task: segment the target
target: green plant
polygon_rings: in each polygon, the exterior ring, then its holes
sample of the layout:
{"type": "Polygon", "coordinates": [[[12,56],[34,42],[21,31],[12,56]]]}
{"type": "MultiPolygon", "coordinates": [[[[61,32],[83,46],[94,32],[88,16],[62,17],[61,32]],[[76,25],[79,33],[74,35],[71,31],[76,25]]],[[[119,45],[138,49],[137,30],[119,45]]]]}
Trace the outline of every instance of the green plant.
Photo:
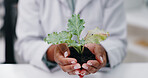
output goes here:
{"type": "Polygon", "coordinates": [[[74,14],[68,21],[68,26],[67,30],[69,31],[62,31],[58,33],[56,32],[54,32],[50,34],[48,34],[48,38],[47,36],[44,40],[45,41],[49,44],[56,44],[67,43],[69,48],[71,46],[80,54],[82,54],[84,49],[84,45],[88,43],[92,43],[101,44],[99,43],[107,38],[108,35],[109,37],[109,33],[104,31],[105,30],[101,30],[98,28],[96,28],[93,30],[88,31],[88,32],[85,38],[84,39],[80,39],[81,32],[82,32],[85,27],[84,25],[85,23],[83,19],[80,19],[80,15],[78,15],[74,14]],[[76,40],[72,40],[72,38],[74,35],[78,38],[76,40]]]}
{"type": "Polygon", "coordinates": [[[80,19],[80,15],[77,15],[76,14],[72,15],[72,16],[68,21],[68,26],[67,30],[69,31],[62,31],[58,33],[56,32],[54,32],[50,34],[48,34],[48,38],[47,36],[44,40],[45,41],[49,44],[56,44],[67,43],[69,48],[71,46],[75,48],[78,53],[82,53],[83,52],[83,48],[85,47],[81,48],[82,45],[83,47],[85,43],[85,40],[83,39],[80,40],[80,37],[81,33],[85,27],[84,25],[85,23],[83,19],[80,19]],[[77,38],[77,40],[72,40],[73,35],[75,35],[77,38]]]}

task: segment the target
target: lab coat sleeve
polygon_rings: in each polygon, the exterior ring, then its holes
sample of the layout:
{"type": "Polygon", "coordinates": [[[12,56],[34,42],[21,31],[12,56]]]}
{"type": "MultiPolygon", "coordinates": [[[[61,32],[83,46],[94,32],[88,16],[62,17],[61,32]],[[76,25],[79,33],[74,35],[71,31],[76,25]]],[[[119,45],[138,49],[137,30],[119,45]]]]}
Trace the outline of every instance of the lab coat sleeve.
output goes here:
{"type": "MultiPolygon", "coordinates": [[[[107,1],[105,5],[104,6],[104,21],[103,23],[105,31],[107,31],[111,34],[110,35],[105,41],[101,42],[101,44],[105,49],[108,55],[109,62],[110,66],[110,68],[112,68],[121,63],[123,60],[126,54],[126,48],[127,44],[126,37],[126,25],[127,27],[126,23],[124,11],[123,4],[123,0],[105,0],[107,1]]],[[[100,69],[102,71],[106,71],[107,67],[100,69]]]]}
{"type": "Polygon", "coordinates": [[[17,53],[16,55],[22,59],[21,62],[21,63],[25,63],[33,65],[37,67],[46,71],[49,71],[47,66],[43,63],[42,59],[47,50],[50,46],[51,45],[49,45],[43,41],[43,40],[45,36],[45,32],[44,32],[42,27],[40,23],[39,12],[39,6],[37,2],[37,0],[19,0],[18,18],[17,25],[16,29],[17,39],[15,46],[16,53],[17,53]]]}

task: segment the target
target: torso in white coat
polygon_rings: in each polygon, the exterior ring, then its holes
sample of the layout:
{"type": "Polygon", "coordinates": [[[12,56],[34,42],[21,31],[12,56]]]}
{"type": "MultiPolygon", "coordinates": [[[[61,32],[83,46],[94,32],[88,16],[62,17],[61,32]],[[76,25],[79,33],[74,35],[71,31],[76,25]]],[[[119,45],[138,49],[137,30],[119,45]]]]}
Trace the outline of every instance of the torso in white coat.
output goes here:
{"type": "MultiPolygon", "coordinates": [[[[68,6],[68,4],[66,0],[19,0],[19,12],[16,30],[17,37],[17,41],[15,45],[16,55],[17,53],[16,57],[20,57],[19,60],[22,59],[20,62],[23,63],[28,63],[44,69],[49,70],[48,69],[42,61],[41,59],[46,52],[50,45],[49,45],[43,41],[43,37],[44,38],[50,33],[55,32],[59,32],[65,30],[66,30],[68,20],[72,15],[71,9],[68,6]]],[[[104,41],[100,43],[105,49],[107,52],[110,65],[110,67],[113,67],[119,64],[123,59],[126,53],[126,24],[123,6],[123,1],[121,0],[77,0],[76,2],[74,15],[75,14],[80,14],[80,17],[85,20],[85,28],[80,37],[84,37],[87,33],[87,31],[95,28],[98,27],[110,33],[110,35],[107,40],[104,41]]]]}
{"type": "MultiPolygon", "coordinates": [[[[43,27],[47,36],[48,33],[63,31],[61,30],[66,30],[68,20],[72,15],[71,9],[69,7],[67,2],[65,1],[67,0],[42,0],[44,1],[40,1],[40,12],[41,24],[43,27]]],[[[85,20],[85,27],[84,31],[83,31],[81,36],[84,37],[86,35],[87,31],[93,29],[97,27],[102,28],[103,28],[103,4],[101,2],[103,1],[99,0],[94,1],[88,0],[80,0],[76,2],[76,6],[74,14],[80,14],[80,17],[85,20]]]]}

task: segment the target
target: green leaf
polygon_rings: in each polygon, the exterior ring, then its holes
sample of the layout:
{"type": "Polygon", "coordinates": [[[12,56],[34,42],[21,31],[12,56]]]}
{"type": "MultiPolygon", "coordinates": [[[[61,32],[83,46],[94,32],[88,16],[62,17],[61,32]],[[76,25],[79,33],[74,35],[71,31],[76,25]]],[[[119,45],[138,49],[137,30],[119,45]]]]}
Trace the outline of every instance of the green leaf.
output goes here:
{"type": "Polygon", "coordinates": [[[79,41],[81,42],[80,43],[82,46],[85,45],[85,40],[83,39],[79,41]]]}
{"type": "Polygon", "coordinates": [[[63,31],[58,33],[56,32],[51,33],[53,34],[48,34],[48,38],[47,36],[44,40],[45,41],[49,44],[52,44],[50,43],[55,44],[67,43],[71,40],[72,36],[69,32],[63,31]]]}
{"type": "Polygon", "coordinates": [[[80,35],[82,31],[85,27],[83,26],[85,22],[84,21],[83,19],[80,19],[80,16],[75,14],[76,15],[72,15],[72,16],[68,21],[68,29],[67,27],[68,33],[67,31],[63,31],[58,33],[56,32],[52,32],[54,33],[48,34],[48,36],[43,40],[49,44],[52,44],[50,43],[55,44],[67,43],[69,48],[71,46],[75,48],[78,53],[82,53],[83,51],[81,47],[82,46],[85,44],[85,40],[84,39],[80,40],[80,35]],[[76,41],[74,40],[71,39],[73,35],[76,35],[77,36],[77,40],[76,39],[76,41]],[[79,43],[75,42],[78,41],[78,42],[79,43]]]}
{"type": "Polygon", "coordinates": [[[88,31],[88,32],[85,38],[85,44],[89,43],[93,43],[100,44],[100,42],[106,40],[106,39],[109,35],[109,33],[104,31],[105,30],[100,30],[99,28],[95,28],[95,29],[88,31]]]}
{"type": "Polygon", "coordinates": [[[77,15],[75,14],[71,16],[73,17],[69,19],[68,22],[68,26],[67,30],[70,32],[72,33],[70,34],[76,35],[78,39],[79,44],[80,42],[80,38],[79,40],[80,36],[80,35],[82,31],[85,27],[84,26],[85,23],[83,19],[80,19],[80,15],[77,15]]]}

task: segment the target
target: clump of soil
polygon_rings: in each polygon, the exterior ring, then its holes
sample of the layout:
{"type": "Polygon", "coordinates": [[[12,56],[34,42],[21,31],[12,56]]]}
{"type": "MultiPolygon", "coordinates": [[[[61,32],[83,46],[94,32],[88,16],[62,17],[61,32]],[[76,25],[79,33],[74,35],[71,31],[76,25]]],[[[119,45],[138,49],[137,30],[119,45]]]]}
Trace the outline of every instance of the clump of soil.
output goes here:
{"type": "MultiPolygon", "coordinates": [[[[70,51],[70,56],[68,57],[75,58],[76,59],[78,63],[82,66],[83,63],[87,63],[88,60],[96,60],[95,56],[88,48],[84,47],[84,50],[82,54],[79,54],[73,47],[69,47],[70,51]]],[[[82,68],[81,67],[81,69],[82,69],[82,68]]]]}

